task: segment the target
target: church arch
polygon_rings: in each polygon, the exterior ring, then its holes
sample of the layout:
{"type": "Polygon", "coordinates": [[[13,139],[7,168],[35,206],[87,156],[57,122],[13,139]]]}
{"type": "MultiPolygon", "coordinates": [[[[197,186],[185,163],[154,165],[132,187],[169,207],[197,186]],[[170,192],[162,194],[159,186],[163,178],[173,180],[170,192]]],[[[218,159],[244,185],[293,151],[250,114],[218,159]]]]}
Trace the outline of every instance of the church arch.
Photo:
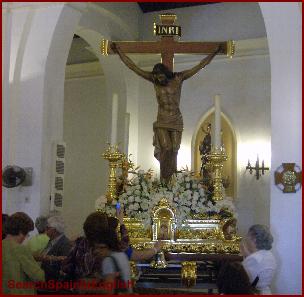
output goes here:
{"type": "MultiPolygon", "coordinates": [[[[223,176],[227,183],[227,187],[225,191],[226,196],[232,197],[236,197],[237,191],[237,148],[237,144],[236,135],[232,124],[228,117],[221,111],[221,119],[223,135],[222,136],[224,147],[226,151],[228,157],[227,161],[223,165],[223,176]]],[[[199,173],[201,168],[201,157],[199,149],[200,142],[203,140],[206,134],[204,133],[203,128],[205,131],[208,123],[212,124],[214,121],[214,106],[202,116],[197,125],[194,133],[192,139],[192,167],[193,171],[199,173]]]]}
{"type": "MultiPolygon", "coordinates": [[[[76,217],[80,217],[79,224],[84,220],[86,214],[94,209],[95,199],[107,191],[108,177],[108,161],[104,160],[101,155],[106,148],[107,144],[110,140],[111,130],[112,100],[114,92],[118,95],[117,140],[118,144],[123,137],[125,123],[124,118],[126,107],[126,85],[122,69],[123,66],[118,58],[114,56],[102,57],[100,46],[102,39],[111,39],[112,32],[106,26],[98,29],[90,27],[87,23],[89,16],[84,13],[78,25],[75,29],[74,33],[78,35],[88,43],[91,50],[99,60],[95,63],[100,65],[100,75],[97,77],[88,77],[87,83],[96,88],[100,82],[99,88],[102,88],[102,94],[91,98],[104,107],[97,106],[93,112],[91,101],[85,108],[86,112],[88,110],[92,111],[92,116],[89,120],[94,123],[94,127],[87,128],[86,130],[90,129],[96,137],[101,136],[102,139],[92,139],[94,136],[88,137],[91,144],[81,143],[78,148],[73,149],[73,160],[77,159],[76,155],[80,158],[79,162],[85,170],[88,177],[84,177],[79,168],[78,164],[68,164],[66,180],[67,184],[65,194],[63,208],[63,215],[66,221],[71,221],[76,217]],[[88,153],[83,154],[84,150],[89,150],[93,156],[88,153]],[[96,115],[97,111],[101,118],[96,115]],[[91,161],[95,158],[95,162],[91,161]]],[[[69,234],[75,233],[81,226],[74,224],[67,224],[69,227],[69,234]]],[[[88,126],[86,120],[80,118],[86,128],[88,126]]],[[[87,87],[85,87],[87,94],[91,94],[87,87]]],[[[72,119],[72,125],[79,125],[72,119]]],[[[78,109],[78,118],[82,111],[78,109]]],[[[103,23],[107,22],[106,18],[103,18],[103,23]]],[[[80,130],[84,132],[85,128],[81,127],[80,130]]],[[[69,136],[70,142],[75,141],[69,136]]],[[[70,113],[70,117],[75,115],[70,113]]],[[[119,145],[121,150],[123,145],[119,145]]],[[[89,114],[84,113],[86,117],[89,114]]],[[[69,99],[71,100],[71,94],[69,99]]]]}

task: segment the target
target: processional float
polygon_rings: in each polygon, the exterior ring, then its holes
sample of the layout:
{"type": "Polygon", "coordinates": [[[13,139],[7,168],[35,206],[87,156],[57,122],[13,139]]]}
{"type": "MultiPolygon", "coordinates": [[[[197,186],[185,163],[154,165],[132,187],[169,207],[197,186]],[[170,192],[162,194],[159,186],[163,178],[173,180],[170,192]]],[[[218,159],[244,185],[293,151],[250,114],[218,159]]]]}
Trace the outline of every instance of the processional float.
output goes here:
{"type": "MultiPolygon", "coordinates": [[[[207,212],[191,214],[178,223],[177,210],[166,196],[162,197],[149,213],[151,224],[147,227],[143,220],[126,215],[124,222],[128,230],[132,246],[137,249],[152,248],[157,240],[163,241],[162,250],[148,266],[153,269],[161,269],[168,268],[172,263],[180,268],[180,274],[183,284],[189,287],[194,285],[200,274],[201,269],[208,261],[233,260],[240,260],[239,251],[239,244],[240,238],[236,233],[236,219],[233,213],[225,208],[222,177],[223,162],[228,159],[221,142],[221,122],[220,97],[215,95],[215,109],[214,140],[211,151],[206,155],[207,162],[204,166],[204,170],[208,170],[211,174],[211,199],[213,205],[223,205],[223,209],[217,213],[207,212]]],[[[164,14],[159,16],[162,23],[154,26],[154,33],[161,36],[160,41],[150,42],[128,42],[124,41],[114,42],[126,53],[144,53],[161,54],[162,61],[172,72],[173,66],[173,58],[175,53],[207,54],[211,53],[220,45],[222,54],[230,57],[234,55],[234,41],[220,42],[180,42],[174,40],[174,36],[181,36],[181,28],[175,25],[176,15],[172,14],[164,14]]],[[[109,161],[109,181],[106,195],[107,201],[107,209],[114,208],[117,201],[128,183],[128,172],[134,170],[134,165],[125,154],[120,152],[114,135],[111,139],[111,143],[102,156],[109,161]],[[117,184],[117,168],[121,168],[120,185],[117,184]]],[[[104,56],[114,54],[111,48],[111,41],[103,40],[101,44],[101,51],[104,56]]],[[[200,185],[200,176],[188,177],[192,184],[200,185]]],[[[138,263],[131,263],[134,278],[138,271],[138,263]]],[[[116,124],[112,124],[112,135],[116,133],[116,124]]],[[[153,191],[157,191],[155,184],[153,191]]],[[[112,113],[118,112],[114,110],[112,113]]]]}

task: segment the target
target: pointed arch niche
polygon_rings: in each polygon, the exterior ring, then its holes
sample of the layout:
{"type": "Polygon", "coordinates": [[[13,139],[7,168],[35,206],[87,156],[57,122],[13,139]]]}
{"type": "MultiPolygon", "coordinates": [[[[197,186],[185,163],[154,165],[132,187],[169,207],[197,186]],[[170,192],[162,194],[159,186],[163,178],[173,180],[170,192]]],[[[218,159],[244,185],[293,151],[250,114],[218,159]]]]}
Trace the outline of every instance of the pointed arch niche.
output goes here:
{"type": "MultiPolygon", "coordinates": [[[[237,168],[236,157],[237,150],[236,149],[236,138],[234,130],[232,125],[230,121],[225,114],[221,113],[222,136],[223,142],[227,155],[227,161],[224,162],[223,167],[223,177],[229,177],[229,186],[225,189],[226,193],[226,196],[232,197],[236,197],[236,175],[237,168]]],[[[192,167],[195,172],[200,172],[201,164],[201,158],[199,148],[200,143],[204,138],[206,134],[204,133],[209,122],[212,126],[214,122],[214,107],[203,116],[200,120],[194,135],[193,147],[192,152],[192,167]]]]}

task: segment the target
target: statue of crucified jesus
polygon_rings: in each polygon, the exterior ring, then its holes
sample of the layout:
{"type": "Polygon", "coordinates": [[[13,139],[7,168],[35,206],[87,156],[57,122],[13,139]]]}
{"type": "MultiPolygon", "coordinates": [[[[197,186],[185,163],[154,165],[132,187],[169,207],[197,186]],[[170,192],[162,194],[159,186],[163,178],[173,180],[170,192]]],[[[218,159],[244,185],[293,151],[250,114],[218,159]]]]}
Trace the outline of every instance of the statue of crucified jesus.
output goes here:
{"type": "Polygon", "coordinates": [[[145,71],[141,69],[128,57],[123,53],[118,45],[113,42],[112,41],[111,48],[115,54],[116,52],[125,65],[137,74],[147,80],[153,83],[155,89],[158,106],[157,120],[153,125],[154,135],[153,140],[153,144],[155,148],[154,155],[160,164],[160,170],[161,182],[168,183],[170,179],[177,169],[177,154],[180,146],[183,128],[183,119],[179,107],[180,103],[181,91],[183,81],[191,77],[205,67],[222,49],[220,46],[212,53],[207,56],[198,64],[191,69],[180,72],[171,72],[164,64],[160,63],[156,64],[151,72],[145,71]]]}

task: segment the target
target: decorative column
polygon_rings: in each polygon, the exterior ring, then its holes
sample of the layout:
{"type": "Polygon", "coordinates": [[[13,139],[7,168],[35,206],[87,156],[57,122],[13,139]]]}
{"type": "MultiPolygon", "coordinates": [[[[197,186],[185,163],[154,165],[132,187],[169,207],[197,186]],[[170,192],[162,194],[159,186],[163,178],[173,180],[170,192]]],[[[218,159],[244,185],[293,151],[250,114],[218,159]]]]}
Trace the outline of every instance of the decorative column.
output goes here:
{"type": "Polygon", "coordinates": [[[117,199],[117,187],[116,172],[116,168],[118,164],[122,157],[122,153],[118,150],[118,146],[116,144],[115,146],[109,145],[108,149],[102,154],[103,158],[109,161],[109,178],[108,187],[106,195],[107,201],[108,204],[112,203],[112,201],[117,199]]]}
{"type": "Polygon", "coordinates": [[[213,197],[214,201],[218,201],[223,199],[222,170],[223,166],[223,162],[227,160],[227,156],[224,150],[222,150],[221,135],[221,117],[220,96],[215,94],[214,101],[215,110],[214,131],[213,136],[212,149],[211,153],[207,157],[208,163],[207,165],[210,169],[213,175],[212,179],[213,183],[213,197]]]}
{"type": "Polygon", "coordinates": [[[112,201],[117,199],[117,190],[116,169],[120,161],[122,158],[123,154],[119,151],[117,143],[117,131],[118,109],[118,95],[114,92],[112,99],[112,112],[111,139],[111,143],[103,154],[103,158],[109,161],[109,178],[108,187],[106,195],[108,205],[113,202],[112,201]]]}

